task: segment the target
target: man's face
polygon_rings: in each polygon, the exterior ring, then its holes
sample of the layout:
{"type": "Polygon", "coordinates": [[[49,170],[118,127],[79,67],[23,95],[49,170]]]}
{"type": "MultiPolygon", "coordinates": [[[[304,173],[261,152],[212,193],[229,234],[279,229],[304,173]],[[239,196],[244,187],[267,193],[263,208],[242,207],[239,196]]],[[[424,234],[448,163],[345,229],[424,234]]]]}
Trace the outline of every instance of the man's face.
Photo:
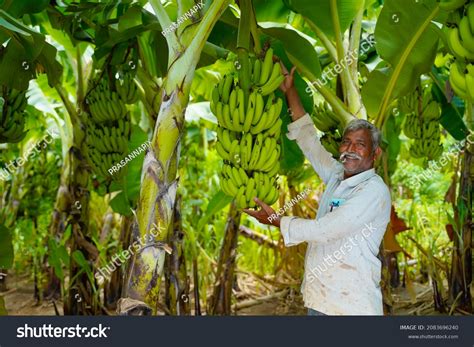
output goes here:
{"type": "Polygon", "coordinates": [[[344,173],[345,179],[367,170],[371,169],[374,165],[375,158],[380,154],[380,148],[377,148],[375,152],[373,151],[371,134],[368,129],[358,129],[360,130],[350,131],[345,134],[340,144],[339,151],[344,168],[344,173]]]}

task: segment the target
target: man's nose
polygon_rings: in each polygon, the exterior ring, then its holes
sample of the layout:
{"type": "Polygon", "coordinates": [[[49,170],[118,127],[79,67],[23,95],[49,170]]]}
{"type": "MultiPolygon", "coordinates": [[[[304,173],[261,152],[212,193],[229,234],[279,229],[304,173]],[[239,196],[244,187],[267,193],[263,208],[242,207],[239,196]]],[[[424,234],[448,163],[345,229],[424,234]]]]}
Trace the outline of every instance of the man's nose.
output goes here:
{"type": "Polygon", "coordinates": [[[355,152],[355,144],[351,142],[351,143],[348,144],[347,147],[346,151],[351,152],[355,152]]]}

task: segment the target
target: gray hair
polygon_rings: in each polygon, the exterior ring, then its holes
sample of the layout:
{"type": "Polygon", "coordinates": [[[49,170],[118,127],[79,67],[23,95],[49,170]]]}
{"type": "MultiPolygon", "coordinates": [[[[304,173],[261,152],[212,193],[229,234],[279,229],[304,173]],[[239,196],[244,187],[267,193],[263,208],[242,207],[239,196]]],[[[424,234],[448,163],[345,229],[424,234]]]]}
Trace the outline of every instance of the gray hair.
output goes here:
{"type": "Polygon", "coordinates": [[[374,151],[380,146],[381,140],[381,132],[376,126],[369,122],[365,120],[361,119],[355,119],[351,121],[350,121],[345,128],[343,133],[343,137],[349,132],[356,131],[361,129],[365,129],[369,130],[371,134],[372,144],[372,151],[374,151]]]}

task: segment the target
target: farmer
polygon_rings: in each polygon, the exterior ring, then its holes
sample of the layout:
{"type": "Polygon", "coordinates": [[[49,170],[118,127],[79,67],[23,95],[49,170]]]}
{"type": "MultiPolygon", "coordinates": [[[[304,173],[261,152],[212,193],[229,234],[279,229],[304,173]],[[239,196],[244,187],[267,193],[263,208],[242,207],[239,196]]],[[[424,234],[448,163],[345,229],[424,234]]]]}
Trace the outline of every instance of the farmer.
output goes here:
{"type": "Polygon", "coordinates": [[[261,223],[280,227],[285,246],[292,246],[304,242],[308,243],[305,265],[305,273],[301,290],[309,315],[383,315],[382,295],[380,286],[381,276],[381,262],[377,257],[382,239],[390,218],[391,201],[389,189],[374,171],[374,162],[381,154],[379,129],[365,120],[352,120],[345,129],[339,149],[340,157],[338,162],[321,145],[311,118],[304,110],[294,84],[295,67],[290,72],[282,65],[285,78],[280,87],[286,96],[293,121],[288,127],[288,138],[296,141],[302,151],[326,186],[315,220],[292,217],[281,217],[269,206],[257,198],[254,199],[261,209],[257,211],[247,209],[243,210],[261,223]]]}

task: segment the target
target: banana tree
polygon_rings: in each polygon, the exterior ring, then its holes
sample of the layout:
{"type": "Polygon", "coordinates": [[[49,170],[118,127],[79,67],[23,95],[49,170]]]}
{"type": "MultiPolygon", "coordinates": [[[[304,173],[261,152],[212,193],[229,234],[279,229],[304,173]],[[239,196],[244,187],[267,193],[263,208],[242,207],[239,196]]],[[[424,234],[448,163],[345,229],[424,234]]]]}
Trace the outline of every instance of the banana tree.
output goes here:
{"type": "MultiPolygon", "coordinates": [[[[29,15],[42,11],[47,5],[45,2],[27,1],[20,2],[8,2],[0,4],[0,15],[1,19],[0,30],[0,40],[3,42],[1,63],[2,77],[0,82],[3,86],[20,90],[26,90],[30,81],[38,76],[38,74],[45,72],[47,75],[49,85],[53,85],[59,81],[62,72],[62,68],[55,59],[56,54],[56,50],[53,46],[46,42],[44,35],[28,27],[22,22],[21,17],[26,14],[29,15]]],[[[14,227],[16,212],[19,203],[15,202],[13,205],[17,207],[9,211],[8,218],[1,218],[2,222],[2,237],[4,241],[10,233],[9,229],[14,227]]],[[[17,199],[18,182],[14,182],[7,194],[3,195],[4,198],[17,199]]],[[[5,201],[2,204],[2,208],[1,215],[5,212],[4,208],[8,208],[11,202],[5,201]]],[[[25,138],[26,132],[21,136],[26,142],[25,138]]],[[[2,276],[2,283],[7,276],[2,276]]],[[[27,114],[22,114],[22,117],[27,117],[27,114]]]]}
{"type": "Polygon", "coordinates": [[[173,212],[175,203],[177,183],[176,176],[179,158],[180,144],[184,122],[184,113],[189,100],[190,89],[195,69],[206,41],[214,25],[228,4],[230,0],[217,0],[205,7],[204,15],[200,18],[197,5],[192,1],[178,1],[177,22],[183,24],[173,31],[174,26],[165,8],[159,0],[150,1],[163,31],[172,31],[165,35],[169,51],[167,76],[164,81],[160,109],[151,141],[151,149],[147,154],[143,165],[141,186],[136,219],[132,231],[132,239],[136,241],[149,238],[151,229],[154,225],[158,231],[158,236],[138,253],[135,253],[131,259],[123,297],[119,305],[119,310],[122,314],[135,313],[142,314],[156,311],[159,289],[167,247],[164,243],[173,225],[173,212]],[[187,19],[191,14],[191,20],[187,19]]]}

